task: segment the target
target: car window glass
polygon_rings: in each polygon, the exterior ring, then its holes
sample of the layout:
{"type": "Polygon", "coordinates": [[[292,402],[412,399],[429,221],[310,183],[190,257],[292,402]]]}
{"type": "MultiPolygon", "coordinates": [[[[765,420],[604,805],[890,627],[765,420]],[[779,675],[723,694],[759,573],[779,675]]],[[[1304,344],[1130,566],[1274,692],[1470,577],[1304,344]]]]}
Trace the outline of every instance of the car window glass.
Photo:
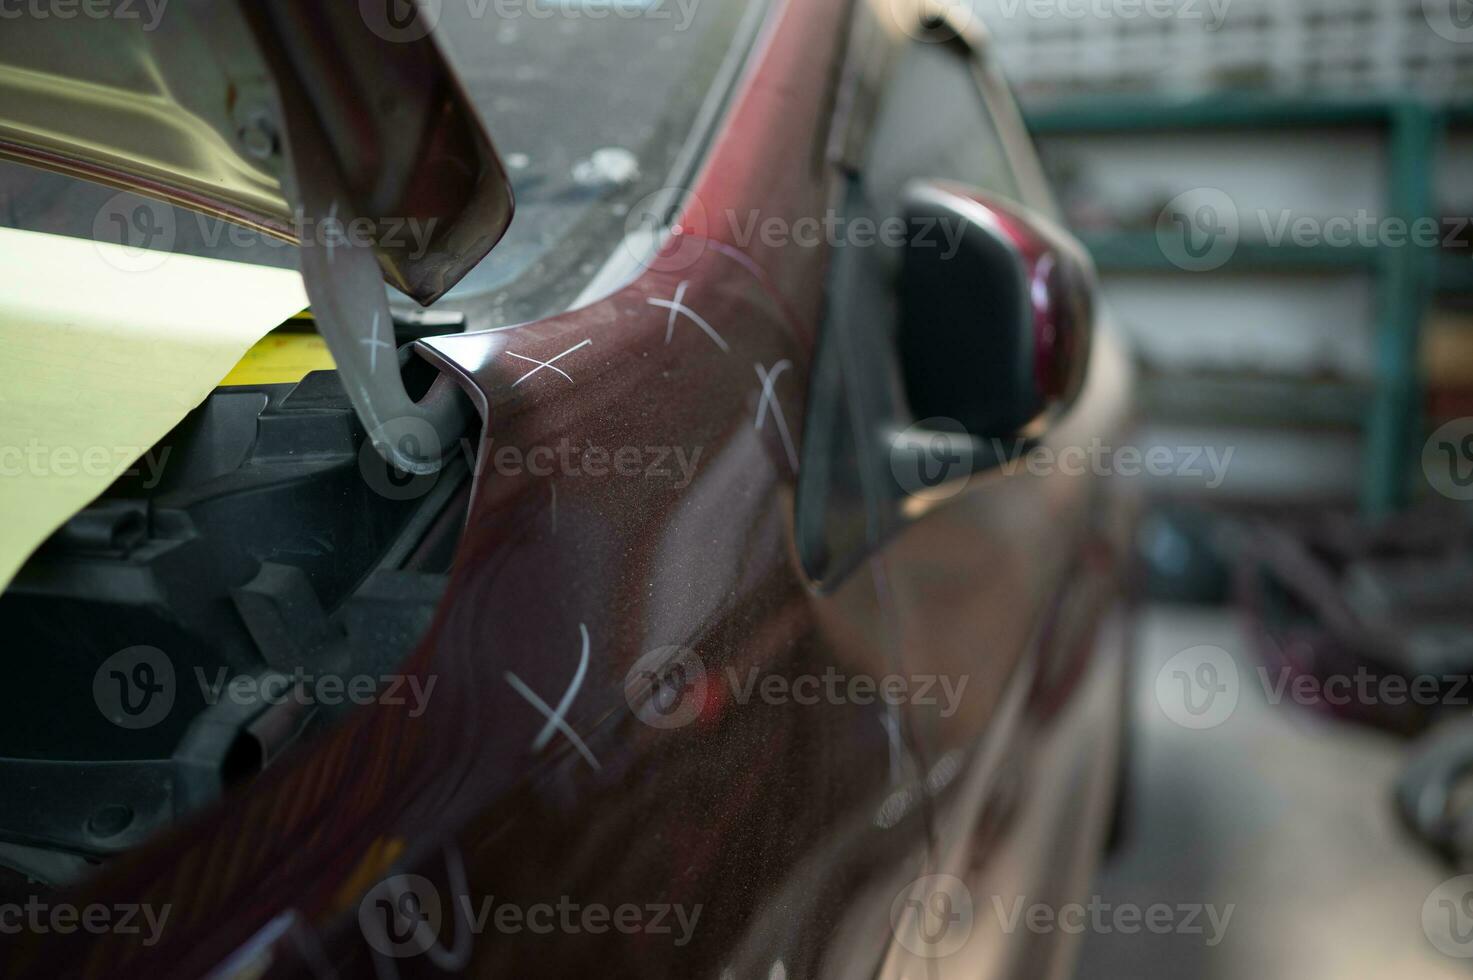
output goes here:
{"type": "Polygon", "coordinates": [[[936,178],[958,181],[1012,200],[1020,200],[1018,182],[1010,167],[998,130],[990,115],[966,53],[949,45],[913,42],[902,50],[872,127],[870,156],[864,169],[867,196],[880,215],[898,214],[900,194],[905,184],[913,179],[936,178]]]}

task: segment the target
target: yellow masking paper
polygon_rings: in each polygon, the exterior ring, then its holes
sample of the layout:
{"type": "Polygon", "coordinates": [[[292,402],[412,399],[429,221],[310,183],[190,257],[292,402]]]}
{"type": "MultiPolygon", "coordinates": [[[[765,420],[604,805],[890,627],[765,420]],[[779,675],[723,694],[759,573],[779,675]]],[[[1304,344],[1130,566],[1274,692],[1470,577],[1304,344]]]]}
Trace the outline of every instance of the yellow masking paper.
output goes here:
{"type": "Polygon", "coordinates": [[[313,371],[334,369],[335,363],[323,339],[317,333],[278,332],[267,335],[247,351],[226,377],[220,382],[220,386],[240,386],[291,383],[297,382],[313,371]]]}
{"type": "Polygon", "coordinates": [[[32,552],[62,524],[105,490],[206,396],[258,340],[308,303],[298,272],[130,248],[47,234],[0,229],[0,514],[0,589],[5,588],[32,552]]]}

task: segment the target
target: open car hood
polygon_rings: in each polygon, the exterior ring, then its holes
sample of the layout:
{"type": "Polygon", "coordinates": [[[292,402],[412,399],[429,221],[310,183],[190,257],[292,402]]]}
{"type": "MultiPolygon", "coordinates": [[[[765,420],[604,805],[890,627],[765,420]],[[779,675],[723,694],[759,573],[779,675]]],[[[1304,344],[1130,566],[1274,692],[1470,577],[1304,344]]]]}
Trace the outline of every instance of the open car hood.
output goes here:
{"type": "Polygon", "coordinates": [[[381,278],[426,306],[444,294],[489,252],[509,226],[513,205],[509,182],[483,125],[417,5],[403,0],[142,0],[135,4],[80,5],[69,18],[31,14],[6,19],[0,33],[0,156],[137,192],[243,224],[298,244],[302,269],[317,326],[327,341],[360,416],[381,454],[410,473],[437,469],[439,460],[412,447],[442,439],[449,446],[460,424],[447,396],[416,404],[405,393],[397,358],[379,354],[392,338],[392,320],[381,278]],[[401,232],[412,221],[428,233],[418,240],[401,232]]]}
{"type": "Polygon", "coordinates": [[[473,108],[413,4],[398,0],[248,0],[171,0],[164,4],[111,5],[108,17],[8,17],[0,34],[0,155],[134,191],[241,223],[293,242],[312,219],[297,183],[302,141],[320,142],[345,205],[376,224],[416,219],[432,230],[429,249],[421,255],[393,235],[374,248],[387,281],[427,305],[460,280],[498,241],[510,221],[512,201],[507,177],[473,108]]]}

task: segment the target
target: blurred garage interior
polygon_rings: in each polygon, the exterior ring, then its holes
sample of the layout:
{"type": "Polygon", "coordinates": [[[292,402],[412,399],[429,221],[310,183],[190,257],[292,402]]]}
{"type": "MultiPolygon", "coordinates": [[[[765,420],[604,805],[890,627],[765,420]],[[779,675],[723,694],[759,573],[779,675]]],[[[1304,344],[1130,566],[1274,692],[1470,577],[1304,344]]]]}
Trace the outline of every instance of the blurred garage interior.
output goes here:
{"type": "Polygon", "coordinates": [[[1214,451],[1222,469],[1146,477],[1148,514],[1137,541],[1146,600],[1134,666],[1129,784],[1121,842],[1094,885],[1102,903],[1232,902],[1237,915],[1214,947],[1197,936],[1089,932],[1078,975],[1095,979],[1145,976],[1463,976],[1469,951],[1434,933],[1426,917],[1441,883],[1470,869],[1469,800],[1461,785],[1473,763],[1469,701],[1440,684],[1436,697],[1397,696],[1385,679],[1445,678],[1473,672],[1473,564],[1467,520],[1473,485],[1473,235],[1473,8],[1428,0],[1175,0],[1163,4],[977,1],[976,7],[1019,95],[1070,224],[1092,250],[1112,309],[1139,354],[1143,447],[1214,451]],[[1170,664],[1202,647],[1226,652],[1238,672],[1231,715],[1204,728],[1172,723],[1170,664]],[[1373,696],[1330,699],[1326,679],[1367,676],[1373,696]],[[1281,682],[1300,683],[1317,696],[1287,696],[1281,682]],[[1409,241],[1417,220],[1429,234],[1409,241]]]}

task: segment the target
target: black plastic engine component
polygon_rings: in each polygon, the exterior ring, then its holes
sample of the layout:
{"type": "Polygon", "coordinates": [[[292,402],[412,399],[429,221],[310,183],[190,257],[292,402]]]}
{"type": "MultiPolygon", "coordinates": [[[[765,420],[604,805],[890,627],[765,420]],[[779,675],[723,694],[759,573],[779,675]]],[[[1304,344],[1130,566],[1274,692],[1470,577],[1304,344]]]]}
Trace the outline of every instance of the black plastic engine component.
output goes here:
{"type": "MultiPolygon", "coordinates": [[[[353,705],[325,706],[290,698],[252,700],[221,696],[226,683],[243,678],[283,690],[310,673],[377,677],[405,659],[430,622],[464,518],[470,468],[457,446],[438,475],[412,478],[394,471],[371,449],[335,372],[315,372],[296,384],[218,389],[102,496],[49,538],[0,599],[0,633],[10,650],[8,683],[0,687],[0,783],[28,790],[0,798],[0,865],[16,854],[104,855],[126,849],[180,814],[218,796],[223,786],[261,769],[300,733],[353,705]]],[[[426,387],[434,370],[405,352],[406,383],[426,387]]]]}

